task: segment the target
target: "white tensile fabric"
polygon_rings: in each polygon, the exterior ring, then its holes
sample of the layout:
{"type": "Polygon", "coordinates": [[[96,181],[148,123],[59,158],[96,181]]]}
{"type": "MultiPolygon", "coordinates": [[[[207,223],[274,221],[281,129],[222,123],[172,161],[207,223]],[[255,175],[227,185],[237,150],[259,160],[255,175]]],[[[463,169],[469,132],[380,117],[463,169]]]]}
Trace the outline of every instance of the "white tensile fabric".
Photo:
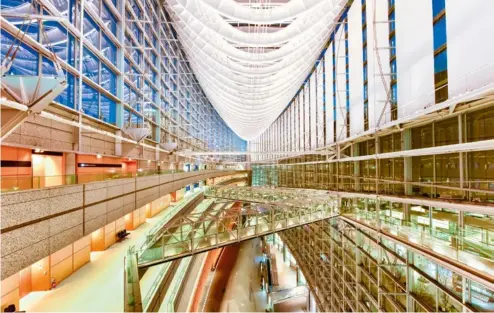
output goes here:
{"type": "Polygon", "coordinates": [[[170,0],[165,3],[170,9],[173,22],[193,70],[206,94],[215,108],[228,125],[241,137],[248,140],[257,137],[270,126],[289,103],[308,75],[326,43],[347,0],[292,0],[284,3],[264,1],[254,2],[237,2],[233,0],[170,0]],[[284,26],[276,28],[276,24],[284,26]]]}
{"type": "Polygon", "coordinates": [[[471,91],[491,83],[494,71],[494,42],[492,39],[494,36],[494,29],[492,22],[494,19],[494,1],[476,0],[471,0],[467,2],[458,0],[448,0],[446,3],[446,9],[448,73],[448,87],[449,97],[453,98],[471,91]]]}

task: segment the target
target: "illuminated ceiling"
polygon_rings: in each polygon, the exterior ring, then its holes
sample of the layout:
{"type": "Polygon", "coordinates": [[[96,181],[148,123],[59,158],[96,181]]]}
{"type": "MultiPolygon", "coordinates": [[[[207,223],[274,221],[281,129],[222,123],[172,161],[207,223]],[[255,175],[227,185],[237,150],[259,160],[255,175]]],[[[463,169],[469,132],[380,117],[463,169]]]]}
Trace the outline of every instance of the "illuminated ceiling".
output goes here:
{"type": "Polygon", "coordinates": [[[166,4],[169,8],[174,24],[191,66],[203,89],[215,108],[228,125],[240,136],[247,140],[253,139],[263,132],[279,115],[293,97],[309,73],[327,41],[336,20],[348,0],[275,0],[271,1],[221,0],[167,0],[166,4]]]}

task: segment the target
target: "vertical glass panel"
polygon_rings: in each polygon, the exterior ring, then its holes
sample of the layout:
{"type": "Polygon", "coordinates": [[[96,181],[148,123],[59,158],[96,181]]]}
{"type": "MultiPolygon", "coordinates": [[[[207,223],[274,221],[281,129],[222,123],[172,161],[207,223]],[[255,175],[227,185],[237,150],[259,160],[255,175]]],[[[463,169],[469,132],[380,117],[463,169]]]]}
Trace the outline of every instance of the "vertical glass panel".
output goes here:
{"type": "Polygon", "coordinates": [[[433,135],[432,124],[431,124],[421,127],[413,128],[412,131],[412,149],[417,149],[431,147],[433,146],[433,135]]]}
{"type": "Polygon", "coordinates": [[[412,171],[413,173],[413,181],[419,182],[433,182],[434,171],[433,166],[434,166],[433,161],[433,156],[419,156],[415,157],[412,157],[412,161],[413,167],[412,171]]]}
{"type": "Polygon", "coordinates": [[[78,42],[73,35],[69,33],[68,38],[67,58],[67,60],[68,64],[74,67],[76,66],[76,58],[78,54],[78,42]]]}
{"type": "MultiPolygon", "coordinates": [[[[494,183],[491,181],[494,174],[494,151],[488,151],[484,152],[469,152],[467,156],[468,168],[468,189],[487,190],[491,191],[494,190],[494,183]]],[[[494,200],[494,195],[490,194],[487,194],[480,192],[472,192],[470,195],[473,201],[477,202],[484,201],[490,201],[494,200]]]]}
{"type": "Polygon", "coordinates": [[[115,45],[106,35],[102,35],[101,51],[103,54],[112,64],[117,65],[117,49],[115,45]]]}
{"type": "MultiPolygon", "coordinates": [[[[459,154],[446,154],[442,155],[435,155],[435,170],[436,180],[437,184],[443,185],[452,188],[459,188],[460,186],[459,154]]],[[[461,191],[445,188],[436,189],[438,194],[441,198],[451,199],[449,198],[461,198],[461,191]]]]}
{"type": "Polygon", "coordinates": [[[100,31],[99,27],[96,23],[90,16],[87,11],[86,13],[85,11],[84,18],[85,16],[84,23],[84,28],[83,26],[84,34],[85,38],[89,40],[95,47],[99,49],[100,47],[100,31]]]}
{"type": "Polygon", "coordinates": [[[439,73],[443,72],[447,70],[447,51],[445,50],[435,56],[434,59],[435,74],[439,73]]]}
{"type": "Polygon", "coordinates": [[[466,118],[466,125],[467,141],[470,142],[485,140],[494,139],[494,106],[492,106],[487,108],[467,113],[466,118]]]}
{"type": "Polygon", "coordinates": [[[114,95],[116,95],[116,82],[117,78],[116,74],[112,71],[106,66],[102,64],[101,71],[101,86],[106,90],[114,95]]]}
{"type": "Polygon", "coordinates": [[[394,36],[391,36],[389,40],[390,44],[390,53],[391,57],[395,56],[396,54],[396,36],[392,35],[394,36]]]}
{"type": "Polygon", "coordinates": [[[98,101],[99,95],[98,91],[93,88],[87,84],[88,83],[83,82],[82,87],[82,105],[84,113],[96,118],[99,118],[99,114],[98,101]]]}
{"type": "Polygon", "coordinates": [[[116,34],[117,28],[117,23],[115,18],[110,10],[104,2],[103,3],[102,8],[101,17],[105,25],[110,29],[113,34],[116,34]]]}
{"type": "Polygon", "coordinates": [[[103,95],[101,95],[100,101],[101,119],[107,123],[116,124],[116,104],[114,101],[103,95]]]}
{"type": "Polygon", "coordinates": [[[438,20],[434,25],[433,31],[434,41],[434,49],[435,51],[440,48],[445,44],[446,44],[446,18],[443,17],[438,20]]]}
{"type": "MultiPolygon", "coordinates": [[[[430,282],[416,271],[413,271],[412,291],[414,296],[429,310],[433,312],[437,311],[436,308],[436,296],[437,288],[430,282]]],[[[429,261],[425,259],[423,260],[414,260],[414,264],[418,267],[422,269],[428,269],[432,270],[431,266],[435,266],[429,261]]],[[[428,272],[425,273],[429,274],[428,272]]]]}
{"type": "Polygon", "coordinates": [[[51,76],[56,76],[57,74],[57,72],[55,68],[54,63],[52,60],[45,58],[47,57],[42,57],[42,72],[44,75],[51,76]]]}
{"type": "MultiPolygon", "coordinates": [[[[33,49],[25,44],[21,44],[17,52],[16,57],[13,61],[10,69],[5,75],[38,75],[38,64],[39,56],[37,52],[33,49]]],[[[7,32],[3,29],[1,29],[1,35],[0,39],[1,47],[1,55],[3,61],[7,52],[11,46],[14,41],[14,36],[7,32]]],[[[10,52],[10,56],[13,54],[10,52]]]]}
{"type": "Polygon", "coordinates": [[[76,82],[75,78],[72,74],[68,73],[66,73],[68,87],[53,101],[55,101],[70,108],[75,108],[75,86],[76,82]]]}
{"type": "Polygon", "coordinates": [[[99,59],[92,53],[86,48],[84,48],[83,51],[83,74],[89,78],[96,83],[99,83],[99,59]]]}
{"type": "Polygon", "coordinates": [[[434,0],[432,1],[433,17],[434,17],[438,15],[441,11],[445,9],[445,0],[434,0]]]}
{"type": "Polygon", "coordinates": [[[68,17],[69,15],[69,2],[71,6],[73,4],[68,1],[69,0],[60,0],[56,1],[51,2],[64,17],[68,17]]]}
{"type": "Polygon", "coordinates": [[[68,39],[68,30],[57,22],[51,21],[46,21],[43,23],[47,39],[43,41],[45,47],[49,48],[52,51],[60,58],[65,61],[69,61],[69,47],[67,37],[68,39]]]}
{"type": "Polygon", "coordinates": [[[469,280],[468,281],[470,285],[470,290],[468,298],[468,302],[476,308],[477,310],[487,312],[491,312],[494,310],[494,306],[492,304],[492,299],[494,299],[494,291],[489,289],[482,285],[473,281],[469,280]]]}

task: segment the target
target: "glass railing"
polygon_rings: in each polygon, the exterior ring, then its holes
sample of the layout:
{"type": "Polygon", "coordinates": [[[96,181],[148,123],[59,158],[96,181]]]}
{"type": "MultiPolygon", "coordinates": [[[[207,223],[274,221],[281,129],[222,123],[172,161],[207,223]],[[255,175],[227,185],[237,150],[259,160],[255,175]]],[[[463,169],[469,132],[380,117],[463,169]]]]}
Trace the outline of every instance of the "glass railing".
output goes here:
{"type": "Polygon", "coordinates": [[[207,210],[213,203],[214,201],[214,199],[208,199],[204,200],[198,205],[197,204],[196,208],[191,212],[195,214],[200,214],[207,210]]]}
{"type": "Polygon", "coordinates": [[[125,261],[125,282],[124,286],[125,298],[125,310],[135,311],[140,304],[135,302],[137,299],[134,286],[139,284],[139,278],[138,274],[137,261],[135,255],[135,246],[130,246],[127,251],[125,261]]]}
{"type": "Polygon", "coordinates": [[[143,254],[139,259],[140,266],[146,266],[204,251],[237,242],[269,234],[305,224],[333,217],[339,213],[336,206],[308,202],[303,206],[288,206],[283,203],[273,204],[266,203],[252,204],[247,207],[238,208],[230,206],[224,207],[219,214],[209,214],[199,221],[187,219],[167,229],[160,235],[161,239],[143,254]]]}
{"type": "Polygon", "coordinates": [[[146,294],[143,301],[143,307],[147,312],[148,306],[152,298],[153,297],[160,286],[171,265],[171,262],[168,262],[161,265],[161,269],[158,274],[153,281],[153,282],[150,288],[146,294]]]}
{"type": "Polygon", "coordinates": [[[147,232],[145,241],[140,248],[138,253],[140,258],[145,254],[149,253],[151,249],[150,248],[154,243],[162,228],[178,213],[185,207],[194,201],[202,194],[202,189],[189,194],[183,199],[173,207],[168,208],[164,216],[147,232]]]}
{"type": "MultiPolygon", "coordinates": [[[[265,181],[256,183],[262,185],[271,185],[280,187],[299,188],[322,189],[326,190],[368,193],[376,193],[390,195],[410,196],[443,200],[448,201],[458,201],[487,202],[494,203],[494,180],[471,180],[460,183],[459,179],[455,179],[431,182],[432,179],[422,179],[419,181],[411,181],[395,180],[392,178],[361,177],[352,175],[337,175],[328,171],[301,171],[295,170],[283,172],[281,169],[278,174],[281,178],[276,182],[272,182],[265,181]]],[[[253,184],[257,182],[253,177],[253,184]]]]}
{"type": "MultiPolygon", "coordinates": [[[[484,241],[483,239],[475,236],[471,232],[458,229],[454,231],[449,231],[441,230],[436,228],[430,229],[414,223],[406,221],[399,223],[389,223],[384,219],[380,219],[380,229],[392,235],[402,238],[408,242],[418,245],[461,263],[493,277],[494,277],[494,257],[484,257],[487,255],[494,256],[494,245],[484,241]]],[[[372,212],[360,210],[354,210],[356,211],[343,213],[343,215],[352,218],[370,226],[377,228],[379,227],[376,216],[376,212],[372,212]]]]}
{"type": "Polygon", "coordinates": [[[190,264],[192,260],[192,257],[186,257],[181,260],[178,268],[167,290],[162,306],[165,305],[165,312],[175,312],[175,305],[177,298],[177,296],[183,283],[185,275],[186,275],[190,264]]]}
{"type": "Polygon", "coordinates": [[[283,203],[296,206],[302,206],[307,204],[311,205],[316,204],[335,204],[335,197],[327,194],[327,192],[318,190],[308,189],[291,189],[277,188],[255,187],[220,186],[208,186],[205,190],[205,196],[230,199],[243,201],[247,201],[269,203],[283,203]]]}
{"type": "MultiPolygon", "coordinates": [[[[127,178],[133,178],[146,176],[168,174],[183,173],[183,170],[155,170],[157,171],[127,172],[106,173],[84,174],[63,175],[51,176],[21,176],[17,175],[13,176],[1,176],[0,179],[2,193],[24,190],[38,189],[57,186],[81,184],[94,182],[127,178]]],[[[217,172],[221,170],[213,170],[217,172]]]]}

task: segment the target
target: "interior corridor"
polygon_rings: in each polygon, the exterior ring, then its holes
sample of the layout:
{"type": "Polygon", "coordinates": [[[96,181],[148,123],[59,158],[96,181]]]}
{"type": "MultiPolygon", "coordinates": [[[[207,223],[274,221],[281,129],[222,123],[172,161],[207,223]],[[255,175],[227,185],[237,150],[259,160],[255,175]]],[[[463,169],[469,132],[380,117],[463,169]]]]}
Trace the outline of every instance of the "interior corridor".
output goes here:
{"type": "MultiPolygon", "coordinates": [[[[146,233],[166,214],[167,210],[164,210],[154,217],[147,219],[145,223],[130,233],[126,239],[113,245],[103,252],[91,252],[91,261],[75,272],[63,281],[54,289],[47,291],[32,292],[20,300],[20,309],[29,312],[39,312],[43,311],[60,312],[76,311],[81,312],[107,312],[124,311],[123,282],[124,257],[128,247],[134,245],[138,247],[144,242],[146,233]]],[[[153,279],[152,275],[147,275],[148,279],[153,279]]],[[[141,282],[144,286],[147,282],[141,282]]]]}

